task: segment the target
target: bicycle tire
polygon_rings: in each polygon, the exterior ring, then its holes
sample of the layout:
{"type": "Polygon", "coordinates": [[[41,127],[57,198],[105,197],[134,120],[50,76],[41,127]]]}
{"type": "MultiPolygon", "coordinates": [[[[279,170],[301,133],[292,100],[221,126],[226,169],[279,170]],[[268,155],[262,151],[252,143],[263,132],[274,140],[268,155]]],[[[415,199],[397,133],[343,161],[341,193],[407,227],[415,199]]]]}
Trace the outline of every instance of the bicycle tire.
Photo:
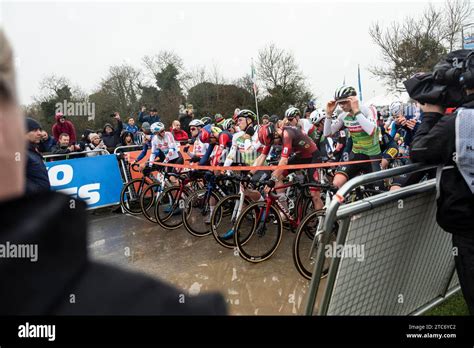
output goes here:
{"type": "Polygon", "coordinates": [[[182,218],[182,211],[181,211],[184,207],[184,202],[187,197],[189,193],[187,189],[183,189],[181,195],[179,195],[180,187],[178,186],[173,186],[164,190],[160,196],[155,206],[155,218],[158,224],[165,229],[172,230],[181,227],[183,223],[182,218]]]}
{"type": "Polygon", "coordinates": [[[154,207],[159,197],[158,195],[162,193],[161,188],[162,184],[158,182],[154,182],[154,183],[148,186],[142,193],[140,199],[140,204],[142,213],[146,219],[153,223],[157,223],[157,221],[154,212],[154,207]],[[149,195],[153,195],[150,200],[149,195]]]}
{"type": "MultiPolygon", "coordinates": [[[[190,234],[197,237],[202,237],[211,234],[210,224],[205,224],[204,219],[210,212],[210,208],[209,203],[210,197],[206,200],[205,196],[207,192],[207,189],[202,189],[192,193],[186,200],[185,207],[182,212],[183,225],[190,234]]],[[[217,203],[221,197],[214,192],[211,191],[210,193],[217,203]]]]}
{"type": "MultiPolygon", "coordinates": [[[[312,278],[312,274],[318,243],[314,247],[310,256],[311,247],[313,243],[315,234],[317,230],[319,223],[324,223],[325,210],[319,210],[311,213],[304,218],[297,231],[295,239],[293,243],[293,260],[296,268],[303,277],[309,280],[312,278]],[[315,226],[313,220],[318,218],[318,222],[315,226]],[[307,226],[313,223],[313,226],[307,226]]],[[[323,268],[321,278],[326,277],[329,270],[331,259],[326,257],[323,268]]],[[[338,227],[337,222],[331,233],[329,243],[335,242],[336,237],[336,232],[338,227]]]]}
{"type": "MultiPolygon", "coordinates": [[[[235,244],[233,236],[226,240],[222,238],[222,231],[218,228],[224,225],[223,230],[225,235],[228,231],[230,225],[235,231],[235,225],[237,221],[238,216],[234,217],[234,221],[232,221],[232,216],[234,212],[234,207],[240,200],[240,194],[236,194],[227,196],[220,200],[216,206],[211,217],[211,232],[217,243],[224,247],[229,248],[235,248],[235,244]],[[223,224],[227,217],[226,224],[223,224]],[[223,206],[227,206],[226,208],[222,208],[223,206]]],[[[250,205],[251,201],[246,197],[244,199],[244,210],[246,206],[250,205]]]]}
{"type": "Polygon", "coordinates": [[[262,219],[261,213],[266,209],[266,201],[260,201],[252,204],[247,207],[238,218],[234,235],[234,241],[241,257],[247,261],[253,263],[257,263],[262,262],[270,258],[276,251],[282,239],[283,226],[279,211],[272,205],[269,209],[269,213],[267,217],[262,219]],[[275,227],[272,236],[273,242],[268,243],[269,247],[262,248],[258,247],[264,243],[260,240],[267,234],[267,226],[271,227],[275,227]],[[243,229],[244,225],[249,226],[249,221],[253,221],[250,227],[250,232],[246,233],[243,229]],[[255,243],[257,251],[253,251],[255,243]],[[246,215],[252,214],[250,218],[246,215]],[[274,226],[274,221],[276,221],[276,226],[274,226]]]}
{"type": "Polygon", "coordinates": [[[140,197],[143,190],[143,186],[147,186],[149,185],[144,179],[137,178],[129,182],[124,185],[121,191],[120,198],[120,203],[122,208],[129,214],[134,215],[138,215],[142,213],[140,201],[140,197]]]}

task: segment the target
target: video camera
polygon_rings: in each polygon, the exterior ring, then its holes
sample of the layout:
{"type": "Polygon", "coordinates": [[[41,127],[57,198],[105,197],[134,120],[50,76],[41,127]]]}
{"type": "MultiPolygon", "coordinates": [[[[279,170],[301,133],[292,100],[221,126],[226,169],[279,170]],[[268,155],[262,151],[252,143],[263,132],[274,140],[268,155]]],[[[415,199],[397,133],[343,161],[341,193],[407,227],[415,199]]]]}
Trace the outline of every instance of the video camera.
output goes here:
{"type": "Polygon", "coordinates": [[[474,50],[458,50],[450,53],[438,63],[436,64],[432,73],[420,73],[416,74],[411,78],[403,82],[408,93],[411,98],[423,104],[427,103],[432,104],[441,105],[445,107],[458,107],[463,104],[466,95],[464,89],[469,88],[474,88],[474,50]]]}

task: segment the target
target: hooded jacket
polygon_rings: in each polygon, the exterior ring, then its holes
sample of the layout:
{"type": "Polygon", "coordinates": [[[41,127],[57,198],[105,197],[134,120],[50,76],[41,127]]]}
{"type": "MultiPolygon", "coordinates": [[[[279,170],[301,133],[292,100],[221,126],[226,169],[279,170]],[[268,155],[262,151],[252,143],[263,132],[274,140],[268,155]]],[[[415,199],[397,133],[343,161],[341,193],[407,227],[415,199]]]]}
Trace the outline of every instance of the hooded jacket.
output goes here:
{"type": "MultiPolygon", "coordinates": [[[[411,146],[411,151],[410,155],[413,162],[419,162],[427,164],[435,164],[447,166],[454,166],[451,169],[447,168],[442,171],[440,180],[439,195],[437,202],[437,223],[446,231],[455,234],[462,235],[469,238],[474,238],[474,197],[467,184],[453,161],[453,155],[456,151],[455,142],[455,127],[456,113],[454,114],[445,116],[438,113],[428,112],[423,114],[423,120],[419,127],[411,146]]],[[[474,109],[474,95],[469,95],[463,108],[474,109]]]]}
{"type": "Polygon", "coordinates": [[[170,131],[174,137],[174,139],[178,142],[186,141],[189,139],[188,135],[184,130],[180,129],[181,130],[174,129],[171,127],[170,126],[170,131]]]}
{"type": "Polygon", "coordinates": [[[115,148],[120,142],[120,135],[123,128],[123,124],[121,120],[117,120],[117,124],[118,126],[116,130],[110,123],[106,123],[103,128],[102,137],[102,139],[105,145],[109,148],[115,148]],[[104,131],[108,126],[112,128],[112,133],[108,134],[104,131]]]}
{"type": "Polygon", "coordinates": [[[55,118],[56,122],[52,127],[52,133],[54,138],[58,143],[60,134],[65,133],[69,135],[71,144],[75,144],[76,142],[76,133],[75,128],[72,122],[67,120],[63,123],[62,124],[60,120],[61,116],[56,114],[55,118]]]}
{"type": "Polygon", "coordinates": [[[186,296],[185,304],[179,301],[181,291],[163,282],[142,274],[124,270],[93,261],[88,257],[87,242],[87,224],[86,204],[81,201],[75,201],[75,209],[71,209],[71,197],[55,192],[47,192],[0,202],[0,210],[10,219],[5,219],[0,235],[0,243],[37,245],[36,259],[4,258],[0,264],[0,277],[2,281],[0,288],[0,306],[2,315],[222,315],[226,314],[226,306],[223,298],[218,293],[195,296],[186,296]],[[70,295],[75,294],[76,302],[71,304],[70,295]]]}

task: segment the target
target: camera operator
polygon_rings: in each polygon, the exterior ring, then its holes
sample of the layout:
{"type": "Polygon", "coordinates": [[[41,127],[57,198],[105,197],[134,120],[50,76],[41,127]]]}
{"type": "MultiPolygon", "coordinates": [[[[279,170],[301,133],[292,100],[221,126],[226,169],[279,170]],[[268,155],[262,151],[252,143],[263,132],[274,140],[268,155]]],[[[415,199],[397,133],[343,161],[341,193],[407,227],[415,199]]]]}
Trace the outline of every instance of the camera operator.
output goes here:
{"type": "Polygon", "coordinates": [[[412,143],[411,158],[413,162],[421,162],[427,164],[438,164],[445,167],[438,174],[439,187],[437,205],[437,222],[446,231],[452,234],[456,268],[462,291],[471,315],[474,315],[474,168],[474,58],[472,54],[466,60],[464,68],[458,79],[466,95],[460,109],[451,115],[443,115],[444,106],[427,103],[421,104],[423,119],[412,143]],[[468,64],[471,59],[472,64],[468,64]]]}

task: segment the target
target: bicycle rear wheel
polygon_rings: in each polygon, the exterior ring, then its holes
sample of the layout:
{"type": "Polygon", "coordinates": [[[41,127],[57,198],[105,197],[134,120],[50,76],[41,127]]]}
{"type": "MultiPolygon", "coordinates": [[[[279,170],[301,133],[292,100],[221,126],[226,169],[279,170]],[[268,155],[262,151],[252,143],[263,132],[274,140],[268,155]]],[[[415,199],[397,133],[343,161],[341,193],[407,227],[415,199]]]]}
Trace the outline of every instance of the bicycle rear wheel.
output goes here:
{"type": "Polygon", "coordinates": [[[256,202],[248,206],[237,220],[234,237],[234,241],[239,251],[241,257],[250,262],[255,263],[265,261],[273,255],[277,249],[281,241],[283,228],[281,218],[278,212],[274,206],[269,207],[268,216],[266,213],[267,203],[263,201],[261,202],[256,202]]]}
{"type": "Polygon", "coordinates": [[[149,185],[144,179],[137,178],[124,185],[121,192],[120,199],[120,203],[122,208],[128,213],[132,215],[138,215],[142,212],[140,200],[140,197],[143,192],[149,185]]]}

